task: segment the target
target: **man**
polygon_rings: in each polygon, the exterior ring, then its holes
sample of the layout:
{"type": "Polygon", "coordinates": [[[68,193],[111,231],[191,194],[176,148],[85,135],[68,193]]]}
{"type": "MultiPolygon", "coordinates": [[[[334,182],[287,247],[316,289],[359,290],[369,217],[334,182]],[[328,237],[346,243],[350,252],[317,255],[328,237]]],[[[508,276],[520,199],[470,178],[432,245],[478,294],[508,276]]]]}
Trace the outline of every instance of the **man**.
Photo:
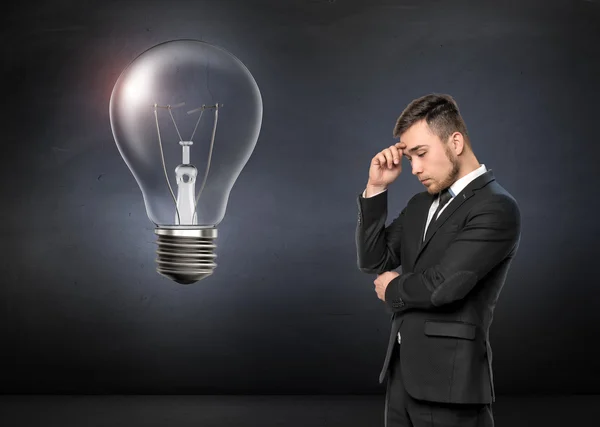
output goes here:
{"type": "Polygon", "coordinates": [[[479,163],[472,149],[467,130],[456,103],[451,96],[432,94],[412,101],[401,114],[394,129],[394,135],[400,142],[383,150],[372,158],[366,190],[358,198],[359,216],[356,234],[358,266],[362,272],[379,275],[374,282],[377,295],[392,310],[391,333],[380,380],[388,377],[386,397],[385,422],[387,427],[426,426],[488,427],[494,425],[491,405],[495,400],[489,332],[495,306],[520,240],[520,212],[516,201],[495,179],[492,170],[479,163]],[[388,186],[402,173],[401,158],[406,157],[411,164],[412,172],[427,189],[413,196],[399,215],[386,227],[388,186]],[[402,273],[391,271],[401,266],[402,273]]]}

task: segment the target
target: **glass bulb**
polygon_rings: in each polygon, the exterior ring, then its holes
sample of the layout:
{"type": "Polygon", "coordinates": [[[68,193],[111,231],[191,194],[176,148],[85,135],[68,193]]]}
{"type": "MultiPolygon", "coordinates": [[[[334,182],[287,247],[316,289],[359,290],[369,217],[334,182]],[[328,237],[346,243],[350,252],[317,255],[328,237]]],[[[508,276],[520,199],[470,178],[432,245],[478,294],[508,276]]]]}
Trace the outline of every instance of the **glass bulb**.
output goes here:
{"type": "Polygon", "coordinates": [[[122,73],[115,84],[110,101],[110,120],[114,138],[120,153],[138,184],[142,193],[148,217],[156,226],[155,232],[158,237],[157,272],[179,283],[190,284],[209,276],[216,267],[215,240],[217,236],[217,226],[224,218],[231,189],[253,151],[257,141],[262,121],[262,101],[259,89],[253,77],[241,61],[221,48],[197,40],[176,40],[159,44],[143,52],[122,73]]]}

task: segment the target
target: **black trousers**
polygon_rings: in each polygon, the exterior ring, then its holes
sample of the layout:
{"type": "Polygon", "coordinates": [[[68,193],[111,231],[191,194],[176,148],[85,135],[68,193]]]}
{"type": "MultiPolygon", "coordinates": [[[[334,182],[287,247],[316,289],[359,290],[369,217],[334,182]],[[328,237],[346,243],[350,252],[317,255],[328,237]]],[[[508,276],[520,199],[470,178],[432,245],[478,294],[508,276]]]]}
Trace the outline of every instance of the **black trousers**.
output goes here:
{"type": "Polygon", "coordinates": [[[385,427],[494,427],[494,420],[490,404],[455,404],[431,402],[414,399],[406,391],[402,382],[400,370],[400,360],[399,353],[401,346],[396,343],[390,364],[387,387],[385,406],[385,427]]]}

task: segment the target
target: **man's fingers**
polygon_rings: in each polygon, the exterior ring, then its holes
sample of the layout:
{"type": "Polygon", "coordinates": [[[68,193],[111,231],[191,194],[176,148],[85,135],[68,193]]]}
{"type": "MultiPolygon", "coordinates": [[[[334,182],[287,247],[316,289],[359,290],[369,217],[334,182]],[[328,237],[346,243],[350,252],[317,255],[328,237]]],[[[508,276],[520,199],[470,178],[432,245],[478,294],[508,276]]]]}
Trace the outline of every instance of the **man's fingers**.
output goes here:
{"type": "Polygon", "coordinates": [[[386,167],[390,169],[395,165],[400,164],[403,154],[402,150],[398,148],[398,143],[385,149],[378,153],[374,158],[373,165],[379,165],[382,167],[386,167]]]}
{"type": "Polygon", "coordinates": [[[386,156],[388,159],[388,166],[391,168],[393,164],[399,164],[402,153],[394,146],[390,146],[389,148],[385,150],[386,156]]]}
{"type": "Polygon", "coordinates": [[[392,164],[391,158],[391,154],[389,148],[387,149],[382,150],[381,155],[385,160],[382,162],[382,166],[387,166],[389,169],[391,166],[391,162],[392,164]]]}
{"type": "Polygon", "coordinates": [[[393,160],[394,164],[399,164],[401,159],[402,153],[401,151],[396,148],[398,147],[392,146],[390,148],[393,156],[393,160]]]}
{"type": "Polygon", "coordinates": [[[399,155],[401,156],[403,155],[403,151],[406,147],[406,144],[402,143],[398,142],[400,143],[397,143],[393,146],[399,151],[399,155]]]}

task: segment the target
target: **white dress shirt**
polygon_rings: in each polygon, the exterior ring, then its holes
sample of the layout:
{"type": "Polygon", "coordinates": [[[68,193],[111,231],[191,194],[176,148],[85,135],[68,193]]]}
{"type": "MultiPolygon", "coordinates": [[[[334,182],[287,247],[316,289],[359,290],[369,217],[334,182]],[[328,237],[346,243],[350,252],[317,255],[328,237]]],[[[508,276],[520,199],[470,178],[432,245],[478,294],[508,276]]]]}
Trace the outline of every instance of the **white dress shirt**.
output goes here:
{"type": "MultiPolygon", "coordinates": [[[[466,186],[475,179],[486,172],[488,171],[483,163],[480,167],[474,170],[453,183],[449,188],[449,192],[452,197],[440,211],[438,217],[443,211],[466,186]]],[[[422,239],[424,240],[429,225],[436,210],[439,205],[439,193],[430,207],[426,225],[422,239]]],[[[386,191],[386,189],[368,197],[373,197],[386,191]]],[[[398,343],[401,343],[401,337],[398,331],[398,343]]],[[[363,192],[363,197],[366,198],[366,188],[363,192]]]]}
{"type": "MultiPolygon", "coordinates": [[[[438,218],[447,207],[454,199],[456,195],[460,193],[468,184],[478,177],[488,171],[483,163],[479,168],[474,170],[468,174],[458,180],[453,184],[449,188],[449,192],[452,197],[440,211],[438,214],[438,218]]],[[[424,241],[427,231],[428,227],[430,223],[435,212],[439,205],[439,193],[433,202],[429,210],[428,215],[427,223],[424,232],[423,237],[424,241]]]]}

